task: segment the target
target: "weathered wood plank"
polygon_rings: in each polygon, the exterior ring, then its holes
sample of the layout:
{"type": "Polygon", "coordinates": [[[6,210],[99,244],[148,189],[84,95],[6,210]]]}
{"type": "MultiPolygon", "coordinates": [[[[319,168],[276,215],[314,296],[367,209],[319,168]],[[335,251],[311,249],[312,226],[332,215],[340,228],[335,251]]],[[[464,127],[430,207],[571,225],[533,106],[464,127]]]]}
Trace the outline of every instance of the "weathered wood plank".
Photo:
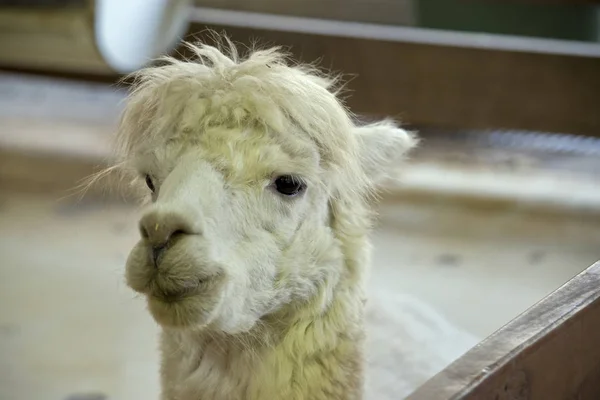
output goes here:
{"type": "Polygon", "coordinates": [[[600,262],[580,274],[481,343],[418,389],[408,400],[445,400],[452,399],[469,400],[473,399],[510,400],[596,400],[600,398],[600,276],[600,262]]]}
{"type": "Polygon", "coordinates": [[[539,53],[420,43],[398,40],[316,34],[308,33],[309,27],[303,32],[297,32],[213,24],[195,23],[188,38],[208,39],[201,33],[207,26],[219,31],[226,31],[234,40],[248,44],[257,40],[262,43],[288,46],[296,58],[309,62],[321,60],[320,65],[353,77],[347,86],[350,95],[348,104],[355,113],[378,116],[393,115],[412,125],[475,129],[507,128],[580,134],[598,136],[600,131],[600,58],[559,54],[539,53]]]}

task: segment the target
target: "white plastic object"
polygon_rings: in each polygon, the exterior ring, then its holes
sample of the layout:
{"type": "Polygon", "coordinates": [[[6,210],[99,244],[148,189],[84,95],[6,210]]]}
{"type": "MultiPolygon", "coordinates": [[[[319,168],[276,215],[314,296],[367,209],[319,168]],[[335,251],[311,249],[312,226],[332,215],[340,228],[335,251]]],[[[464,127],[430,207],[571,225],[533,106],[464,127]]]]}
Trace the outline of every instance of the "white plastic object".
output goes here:
{"type": "Polygon", "coordinates": [[[114,70],[121,73],[127,73],[142,67],[154,58],[171,50],[179,41],[188,27],[191,4],[191,0],[96,0],[94,14],[95,21],[94,30],[97,48],[105,62],[114,70]]]}

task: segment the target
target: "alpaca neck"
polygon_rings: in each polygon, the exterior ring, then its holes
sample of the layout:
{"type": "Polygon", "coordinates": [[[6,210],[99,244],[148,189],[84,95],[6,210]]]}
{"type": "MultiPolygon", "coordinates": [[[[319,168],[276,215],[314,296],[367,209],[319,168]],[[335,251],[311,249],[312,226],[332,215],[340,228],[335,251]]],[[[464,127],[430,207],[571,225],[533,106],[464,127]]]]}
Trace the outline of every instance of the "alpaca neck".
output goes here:
{"type": "MultiPolygon", "coordinates": [[[[363,301],[361,289],[342,280],[335,286],[331,302],[325,310],[320,309],[319,296],[301,305],[293,304],[280,312],[264,318],[249,332],[233,335],[228,335],[212,331],[186,331],[164,330],[163,335],[163,387],[165,391],[165,399],[195,400],[199,398],[224,399],[262,399],[266,398],[313,399],[351,399],[360,398],[362,383],[362,358],[363,328],[362,315],[363,301]]],[[[320,296],[330,295],[321,290],[320,296]]]]}

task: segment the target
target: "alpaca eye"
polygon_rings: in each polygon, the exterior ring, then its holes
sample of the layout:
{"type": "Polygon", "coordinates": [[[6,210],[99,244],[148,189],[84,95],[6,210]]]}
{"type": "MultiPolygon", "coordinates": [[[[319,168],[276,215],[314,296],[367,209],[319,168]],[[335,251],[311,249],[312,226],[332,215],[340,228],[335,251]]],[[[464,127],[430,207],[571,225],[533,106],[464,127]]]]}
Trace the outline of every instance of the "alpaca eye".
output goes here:
{"type": "Polygon", "coordinates": [[[146,175],[145,178],[145,182],[149,189],[154,193],[155,191],[155,187],[153,182],[150,176],[148,175],[146,175]]]}
{"type": "Polygon", "coordinates": [[[287,196],[294,196],[301,192],[305,189],[305,184],[299,178],[289,175],[284,175],[277,178],[274,183],[276,190],[280,193],[287,196]]]}

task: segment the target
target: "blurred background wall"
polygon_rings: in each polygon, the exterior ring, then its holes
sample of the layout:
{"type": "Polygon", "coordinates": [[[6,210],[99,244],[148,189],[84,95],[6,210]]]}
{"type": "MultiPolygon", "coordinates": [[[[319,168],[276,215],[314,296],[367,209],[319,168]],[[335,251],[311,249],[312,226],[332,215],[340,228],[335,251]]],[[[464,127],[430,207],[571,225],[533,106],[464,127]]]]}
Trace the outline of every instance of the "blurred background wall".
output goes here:
{"type": "Polygon", "coordinates": [[[153,1],[83,0],[53,1],[29,0],[25,2],[5,2],[0,13],[0,62],[5,68],[77,76],[110,82],[167,51],[178,53],[182,49],[173,49],[180,37],[208,40],[203,32],[207,27],[227,31],[233,39],[242,42],[275,43],[286,46],[302,61],[320,60],[323,67],[346,74],[349,78],[348,89],[355,94],[349,98],[349,104],[357,113],[369,115],[398,115],[408,124],[441,128],[464,129],[508,128],[591,135],[597,135],[600,119],[597,112],[600,80],[599,6],[593,2],[480,1],[300,0],[273,1],[201,0],[153,1]]]}
{"type": "Polygon", "coordinates": [[[439,357],[429,370],[419,370],[417,360],[392,359],[390,370],[415,371],[413,388],[600,257],[600,3],[593,1],[369,0],[0,0],[0,400],[96,399],[156,399],[158,394],[156,328],[139,299],[123,284],[123,266],[130,248],[137,239],[137,205],[118,191],[110,180],[81,191],[84,179],[110,163],[110,144],[126,95],[128,81],[118,82],[126,73],[145,66],[162,53],[185,56],[180,39],[211,41],[206,28],[224,31],[239,43],[285,46],[299,61],[312,62],[347,77],[348,107],[365,120],[390,115],[421,134],[424,143],[384,189],[378,227],[374,233],[375,255],[370,293],[386,297],[410,330],[418,320],[444,321],[423,334],[424,345],[439,357]]]}

